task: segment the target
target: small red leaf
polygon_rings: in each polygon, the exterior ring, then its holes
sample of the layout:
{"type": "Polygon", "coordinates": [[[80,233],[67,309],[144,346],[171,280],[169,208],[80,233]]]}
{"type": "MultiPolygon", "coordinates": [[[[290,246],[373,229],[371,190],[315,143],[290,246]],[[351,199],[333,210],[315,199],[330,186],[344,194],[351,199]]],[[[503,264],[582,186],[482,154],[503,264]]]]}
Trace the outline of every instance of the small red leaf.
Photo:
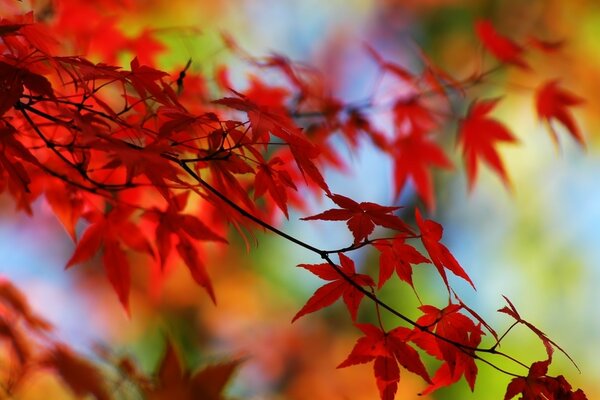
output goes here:
{"type": "Polygon", "coordinates": [[[499,60],[506,63],[512,64],[521,68],[525,69],[529,68],[528,64],[522,59],[523,48],[508,38],[499,34],[489,20],[480,20],[475,23],[475,30],[479,38],[487,50],[499,60]]]}
{"type": "Polygon", "coordinates": [[[585,101],[571,92],[559,87],[557,80],[552,80],[539,87],[536,92],[536,108],[539,119],[548,123],[553,140],[558,143],[557,135],[552,125],[553,120],[560,122],[567,130],[570,134],[581,146],[585,146],[584,138],[575,122],[571,113],[569,107],[581,105],[585,101]]]}

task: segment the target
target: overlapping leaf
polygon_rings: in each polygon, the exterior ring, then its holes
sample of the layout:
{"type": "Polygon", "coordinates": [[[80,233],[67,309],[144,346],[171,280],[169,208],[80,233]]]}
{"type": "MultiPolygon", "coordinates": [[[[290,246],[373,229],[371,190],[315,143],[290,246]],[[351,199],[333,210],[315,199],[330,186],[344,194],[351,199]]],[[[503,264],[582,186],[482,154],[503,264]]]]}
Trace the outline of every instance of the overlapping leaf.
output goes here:
{"type": "Polygon", "coordinates": [[[471,319],[459,312],[463,308],[459,305],[451,304],[442,309],[429,305],[418,307],[424,314],[416,322],[421,326],[426,327],[429,331],[434,332],[439,336],[434,337],[430,334],[417,329],[413,333],[413,341],[429,354],[443,361],[443,363],[438,369],[432,379],[432,383],[422,394],[428,394],[442,387],[450,385],[464,376],[473,391],[477,374],[477,367],[471,351],[479,345],[483,334],[480,325],[476,325],[471,319]]]}

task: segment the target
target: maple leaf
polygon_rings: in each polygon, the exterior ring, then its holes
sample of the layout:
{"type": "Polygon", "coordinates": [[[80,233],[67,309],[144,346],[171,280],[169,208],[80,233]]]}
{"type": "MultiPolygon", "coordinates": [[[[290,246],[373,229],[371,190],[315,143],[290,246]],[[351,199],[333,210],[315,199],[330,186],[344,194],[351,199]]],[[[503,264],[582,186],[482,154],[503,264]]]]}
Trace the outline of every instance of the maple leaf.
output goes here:
{"type": "Polygon", "coordinates": [[[443,232],[442,226],[435,221],[423,219],[418,207],[415,211],[416,220],[421,232],[421,240],[430,257],[430,259],[438,271],[448,289],[450,288],[445,270],[446,268],[469,283],[475,290],[475,286],[467,274],[449,250],[440,242],[443,232]]]}
{"type": "Polygon", "coordinates": [[[156,208],[149,210],[143,214],[144,217],[156,223],[155,239],[162,267],[164,265],[171,251],[171,236],[175,235],[179,237],[186,235],[198,241],[211,241],[227,243],[226,239],[219,235],[211,229],[195,215],[182,213],[189,198],[189,192],[184,192],[171,198],[165,211],[156,208]]]}
{"type": "Polygon", "coordinates": [[[266,85],[256,76],[252,75],[250,78],[250,87],[243,93],[246,97],[255,103],[267,109],[274,109],[280,111],[285,111],[285,102],[290,94],[288,90],[282,87],[271,87],[266,85]]]}
{"type": "Polygon", "coordinates": [[[298,266],[308,270],[320,278],[331,282],[328,283],[316,290],[303,307],[292,319],[293,322],[304,315],[317,311],[332,304],[341,297],[343,300],[353,320],[355,320],[359,306],[364,294],[342,277],[339,271],[360,286],[374,286],[375,284],[370,276],[356,273],[354,262],[344,254],[340,253],[339,258],[342,265],[334,267],[330,264],[326,263],[320,264],[302,264],[298,266]]]}
{"type": "Polygon", "coordinates": [[[170,98],[166,95],[164,90],[167,86],[161,79],[169,75],[166,72],[155,69],[145,65],[141,65],[137,57],[136,57],[130,62],[131,71],[126,76],[139,95],[141,99],[152,98],[159,103],[167,105],[171,104],[170,98]]]}
{"type": "Polygon", "coordinates": [[[395,102],[393,109],[394,117],[394,123],[397,129],[402,130],[405,126],[412,131],[421,132],[429,132],[436,126],[436,122],[432,113],[422,102],[418,96],[411,96],[407,98],[402,98],[395,102]]]}
{"type": "Polygon", "coordinates": [[[391,152],[394,162],[394,171],[395,193],[398,197],[406,183],[407,179],[410,178],[414,184],[417,194],[422,198],[429,209],[435,209],[435,199],[433,191],[433,184],[430,169],[433,166],[446,169],[452,169],[453,165],[439,146],[430,140],[423,134],[416,131],[412,131],[408,135],[397,138],[391,146],[391,152]]]}
{"type": "Polygon", "coordinates": [[[414,289],[412,277],[412,264],[430,263],[430,260],[425,257],[412,246],[406,243],[403,235],[399,235],[391,241],[379,241],[373,245],[380,251],[378,289],[380,289],[395,271],[399,278],[403,281],[407,282],[414,289]]]}
{"type": "Polygon", "coordinates": [[[65,267],[68,268],[91,259],[103,247],[103,264],[108,278],[125,310],[129,314],[128,297],[130,285],[130,278],[129,263],[122,245],[139,252],[144,252],[150,255],[154,254],[151,245],[141,231],[139,227],[129,220],[132,210],[126,207],[115,207],[106,214],[98,212],[91,212],[86,215],[92,222],[80,238],[73,253],[65,267]]]}
{"type": "Polygon", "coordinates": [[[374,361],[374,373],[382,400],[393,400],[400,378],[399,364],[409,371],[422,377],[429,384],[431,380],[418,352],[408,344],[412,334],[411,329],[399,327],[387,332],[371,324],[354,324],[363,332],[364,336],[358,339],[350,354],[337,368],[341,368],[374,361]]]}
{"type": "Polygon", "coordinates": [[[318,220],[341,221],[346,220],[347,225],[354,237],[354,244],[357,244],[367,239],[374,229],[376,225],[400,231],[411,235],[412,231],[399,217],[391,214],[401,207],[387,206],[383,206],[370,202],[363,202],[359,203],[347,197],[337,194],[332,194],[327,196],[336,204],[343,208],[330,209],[318,214],[308,217],[300,218],[303,220],[318,220]]]}
{"type": "Polygon", "coordinates": [[[556,377],[546,376],[551,359],[535,362],[530,367],[527,377],[517,377],[513,378],[507,387],[504,400],[509,400],[521,393],[521,400],[553,399],[560,400],[587,400],[585,393],[580,389],[573,392],[571,385],[565,379],[562,375],[556,377]]]}
{"type": "Polygon", "coordinates": [[[144,390],[144,393],[149,400],[193,400],[197,399],[210,400],[224,400],[225,398],[222,392],[233,374],[242,361],[237,360],[215,365],[210,365],[192,374],[183,368],[172,343],[168,340],[165,353],[158,367],[157,384],[144,390]]]}
{"type": "Polygon", "coordinates": [[[497,120],[489,117],[488,115],[495,107],[500,99],[497,99],[473,101],[465,118],[460,121],[459,126],[459,142],[462,146],[466,166],[469,188],[472,188],[477,176],[477,171],[478,159],[486,162],[499,176],[505,184],[509,184],[509,179],[495,147],[498,142],[516,142],[516,140],[507,127],[497,120]]]}
{"type": "MultiPolygon", "coordinates": [[[[455,345],[432,335],[419,329],[414,329],[412,335],[412,340],[421,348],[431,355],[444,361],[435,374],[429,387],[420,394],[426,395],[442,387],[447,386],[457,381],[464,375],[471,389],[473,391],[477,374],[477,367],[473,357],[468,350],[460,349],[455,345]]],[[[442,310],[430,305],[424,305],[418,308],[425,314],[417,320],[417,324],[435,332],[442,337],[470,348],[475,348],[480,344],[483,333],[480,326],[475,324],[471,319],[459,312],[463,307],[456,304],[450,304],[442,310]]]]}
{"type": "Polygon", "coordinates": [[[528,327],[531,331],[535,333],[542,342],[546,350],[549,359],[551,358],[555,347],[566,356],[573,364],[578,369],[577,365],[564,349],[561,348],[558,344],[553,341],[543,332],[534,325],[527,321],[523,319],[512,302],[505,296],[503,296],[506,301],[509,304],[497,311],[508,315],[515,319],[517,322],[522,324],[528,327]]]}
{"type": "Polygon", "coordinates": [[[263,163],[259,165],[255,178],[254,185],[254,199],[256,199],[268,191],[271,197],[287,218],[289,218],[287,206],[287,200],[286,187],[297,191],[297,189],[288,172],[280,167],[285,165],[282,159],[278,157],[274,157],[267,163],[263,163]]]}
{"type": "Polygon", "coordinates": [[[63,345],[56,345],[43,359],[41,364],[47,367],[53,368],[76,396],[85,396],[89,394],[98,400],[107,400],[112,399],[104,385],[104,380],[98,368],[83,358],[75,354],[67,347],[63,345]]]}
{"type": "Polygon", "coordinates": [[[584,100],[571,92],[564,89],[560,88],[557,80],[551,80],[540,86],[536,91],[536,109],[538,117],[541,121],[546,121],[549,127],[552,139],[558,144],[558,136],[552,124],[552,120],[556,120],[564,126],[570,134],[581,146],[585,146],[585,142],[583,137],[568,108],[582,104],[584,100]]]}
{"type": "Polygon", "coordinates": [[[205,289],[213,302],[216,304],[216,299],[212,284],[208,275],[204,264],[200,259],[195,245],[184,235],[179,236],[179,241],[176,247],[179,254],[186,265],[196,283],[197,283],[205,289]]]}
{"type": "Polygon", "coordinates": [[[45,197],[53,212],[75,243],[76,240],[76,225],[83,212],[84,203],[76,190],[72,187],[61,182],[48,180],[46,183],[45,197]]]}
{"type": "Polygon", "coordinates": [[[524,49],[513,41],[506,37],[499,34],[489,20],[480,20],[475,23],[475,30],[477,35],[487,50],[499,60],[503,62],[517,66],[524,69],[529,69],[528,64],[524,61],[522,57],[524,49]]]}
{"type": "Polygon", "coordinates": [[[25,296],[17,287],[7,280],[0,276],[0,301],[5,305],[6,305],[22,318],[31,329],[38,331],[52,331],[52,325],[47,321],[35,313],[31,308],[25,296]]]}
{"type": "Polygon", "coordinates": [[[18,135],[18,131],[11,125],[4,121],[0,121],[0,165],[10,178],[11,182],[15,182],[23,192],[29,193],[30,189],[31,179],[26,169],[19,160],[23,160],[36,166],[41,167],[40,163],[21,142],[17,139],[18,135]]]}

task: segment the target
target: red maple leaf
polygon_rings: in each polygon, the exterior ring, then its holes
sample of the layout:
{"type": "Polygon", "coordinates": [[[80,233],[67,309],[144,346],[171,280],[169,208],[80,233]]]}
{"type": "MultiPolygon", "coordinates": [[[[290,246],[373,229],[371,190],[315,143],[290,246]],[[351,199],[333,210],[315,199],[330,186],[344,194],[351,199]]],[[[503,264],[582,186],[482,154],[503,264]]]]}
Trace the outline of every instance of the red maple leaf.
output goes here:
{"type": "Polygon", "coordinates": [[[479,345],[483,334],[480,325],[476,325],[471,319],[459,312],[463,307],[457,304],[450,304],[442,310],[430,305],[425,305],[418,308],[425,314],[416,321],[421,326],[426,327],[440,336],[435,337],[428,333],[418,329],[414,329],[412,339],[417,345],[428,353],[444,362],[436,372],[429,387],[422,394],[428,394],[442,387],[450,385],[458,380],[464,375],[471,389],[473,391],[477,374],[477,368],[475,361],[470,352],[479,345]],[[454,344],[450,343],[440,338],[446,339],[466,347],[461,349],[454,344]]]}
{"type": "Polygon", "coordinates": [[[317,289],[298,313],[293,317],[292,322],[305,315],[319,310],[332,304],[341,297],[349,311],[353,320],[355,320],[359,306],[364,294],[354,286],[337,271],[339,271],[360,286],[369,286],[373,287],[375,284],[370,276],[356,273],[354,262],[345,255],[340,253],[339,255],[341,266],[336,266],[334,270],[333,265],[327,263],[319,264],[302,264],[298,266],[306,269],[324,280],[332,281],[317,289]]]}
{"type": "Polygon", "coordinates": [[[459,142],[462,146],[466,167],[469,187],[472,188],[476,179],[478,160],[486,162],[499,176],[505,184],[509,184],[509,179],[495,147],[498,142],[516,142],[516,140],[507,127],[497,120],[489,117],[488,115],[495,107],[500,99],[496,99],[475,101],[470,106],[467,116],[459,122],[459,142]]]}
{"type": "Polygon", "coordinates": [[[573,391],[571,386],[562,375],[556,377],[546,376],[551,359],[535,362],[531,365],[527,376],[513,378],[507,387],[504,400],[509,400],[520,394],[523,396],[519,399],[526,400],[548,399],[565,400],[587,400],[585,393],[580,389],[573,391]]]}
{"type": "Polygon", "coordinates": [[[133,210],[123,207],[115,207],[106,215],[99,212],[88,213],[86,217],[92,221],[91,225],[87,228],[78,242],[74,252],[65,268],[90,260],[103,246],[103,264],[108,278],[125,310],[129,313],[128,304],[128,295],[130,287],[130,276],[129,265],[123,245],[136,251],[153,255],[152,247],[137,225],[135,225],[129,218],[133,210]]]}
{"type": "Polygon", "coordinates": [[[394,240],[378,241],[374,246],[380,251],[378,289],[380,289],[395,271],[400,279],[408,283],[413,287],[412,274],[412,264],[430,263],[430,260],[425,257],[412,246],[406,243],[404,236],[398,235],[394,240]]]}
{"type": "Polygon", "coordinates": [[[287,189],[298,190],[287,170],[281,168],[285,165],[282,159],[278,157],[274,157],[267,163],[262,163],[258,166],[254,184],[254,200],[263,195],[268,191],[271,197],[288,219],[289,219],[287,205],[287,189]]]}
{"type": "Polygon", "coordinates": [[[387,332],[371,324],[355,324],[366,335],[358,339],[350,354],[337,368],[342,368],[358,364],[374,361],[374,372],[381,399],[386,400],[393,400],[395,395],[400,378],[399,364],[408,370],[420,376],[427,382],[431,382],[429,375],[416,350],[408,344],[413,332],[409,328],[399,327],[387,332]]]}
{"type": "Polygon", "coordinates": [[[182,213],[187,203],[189,192],[185,192],[170,199],[167,209],[163,211],[156,208],[150,210],[144,214],[145,218],[156,222],[155,239],[160,259],[161,267],[164,265],[172,250],[172,236],[177,236],[178,240],[176,250],[186,265],[194,280],[207,291],[213,302],[216,301],[212,286],[204,265],[199,256],[198,251],[192,240],[199,241],[210,241],[227,243],[226,239],[217,234],[195,215],[182,213]]]}
{"type": "Polygon", "coordinates": [[[503,62],[515,65],[521,68],[528,69],[529,67],[522,57],[524,49],[513,41],[504,36],[500,35],[489,20],[480,20],[475,23],[475,30],[477,35],[487,50],[498,59],[503,62]]]}
{"type": "Polygon", "coordinates": [[[391,213],[400,207],[383,206],[370,202],[363,202],[359,203],[347,197],[337,194],[327,195],[332,201],[342,208],[330,209],[318,214],[300,219],[305,220],[312,220],[347,221],[347,225],[354,237],[354,243],[357,244],[368,238],[368,235],[372,233],[376,225],[412,234],[412,230],[397,216],[391,213]]]}
{"type": "Polygon", "coordinates": [[[435,208],[435,199],[433,191],[433,185],[430,168],[435,167],[450,169],[454,168],[452,164],[440,147],[421,133],[413,130],[410,134],[397,138],[391,146],[394,163],[394,170],[395,192],[397,197],[404,187],[408,178],[412,178],[417,194],[422,198],[429,209],[435,208]]]}
{"type": "Polygon", "coordinates": [[[459,277],[463,278],[475,288],[473,283],[467,274],[449,250],[440,242],[443,232],[442,226],[435,221],[423,219],[419,209],[415,209],[415,213],[417,223],[421,232],[421,240],[427,251],[431,260],[437,269],[444,282],[449,289],[448,281],[445,269],[449,270],[459,277]]]}
{"type": "Polygon", "coordinates": [[[538,328],[531,323],[523,319],[512,302],[505,296],[503,296],[506,301],[508,305],[498,310],[499,312],[504,313],[514,318],[517,322],[522,324],[526,326],[534,333],[535,333],[544,345],[548,356],[550,359],[555,347],[561,352],[577,367],[577,366],[573,360],[563,348],[553,341],[543,332],[538,328]]]}
{"type": "Polygon", "coordinates": [[[581,146],[585,146],[584,139],[569,110],[568,107],[575,106],[582,104],[584,100],[571,92],[559,87],[557,79],[545,83],[536,90],[536,108],[539,119],[547,122],[553,140],[558,144],[558,137],[551,122],[554,119],[561,123],[581,146]]]}

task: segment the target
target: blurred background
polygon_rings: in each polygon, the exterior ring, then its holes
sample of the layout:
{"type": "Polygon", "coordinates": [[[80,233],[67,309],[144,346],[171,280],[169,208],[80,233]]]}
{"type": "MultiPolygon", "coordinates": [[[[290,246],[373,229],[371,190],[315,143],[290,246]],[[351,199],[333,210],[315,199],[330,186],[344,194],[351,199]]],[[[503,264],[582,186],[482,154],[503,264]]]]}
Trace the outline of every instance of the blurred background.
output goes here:
{"type": "MultiPolygon", "coordinates": [[[[501,332],[511,321],[495,311],[504,306],[502,294],[510,298],[523,316],[561,345],[579,365],[581,375],[565,357],[557,353],[550,373],[566,375],[574,386],[583,388],[590,399],[600,398],[600,212],[600,138],[597,134],[600,104],[600,3],[592,0],[563,1],[373,0],[224,0],[217,2],[173,0],[144,1],[135,13],[119,15],[114,23],[133,36],[148,28],[164,48],[155,48],[161,68],[177,71],[192,57],[192,69],[212,76],[217,65],[229,64],[232,79],[244,85],[247,66],[226,51],[220,33],[227,32],[247,51],[256,56],[275,52],[317,67],[334,80],[337,96],[351,100],[365,98],[377,72],[365,53],[364,43],[374,46],[387,58],[409,67],[417,62],[417,44],[440,66],[459,79],[468,76],[481,49],[472,30],[476,18],[490,18],[499,31],[519,39],[530,32],[547,41],[566,40],[555,62],[536,62],[535,73],[510,69],[495,76],[480,96],[507,94],[494,115],[508,125],[520,141],[519,146],[506,146],[501,152],[512,183],[512,192],[483,167],[475,188],[469,193],[458,151],[451,142],[447,148],[458,167],[454,171],[435,173],[437,207],[432,217],[445,226],[444,241],[472,277],[477,293],[455,281],[461,297],[501,332]],[[531,92],[541,81],[559,77],[563,85],[587,100],[574,114],[589,144],[584,151],[559,129],[560,149],[554,145],[544,126],[536,120],[531,92]]],[[[230,248],[211,251],[209,265],[218,299],[216,308],[191,280],[183,267],[170,272],[161,290],[148,294],[148,272],[140,265],[132,295],[132,316],[128,319],[104,278],[86,266],[62,270],[74,247],[47,205],[39,201],[32,217],[14,213],[14,205],[3,196],[0,223],[0,273],[25,291],[35,309],[59,327],[56,336],[87,355],[100,345],[134,357],[147,373],[153,370],[162,354],[165,335],[173,338],[190,368],[238,357],[247,358],[227,390],[230,395],[246,399],[377,399],[371,364],[338,370],[334,369],[348,354],[358,336],[341,304],[290,323],[291,318],[322,282],[293,266],[319,261],[277,238],[259,235],[259,245],[247,253],[239,238],[232,234],[230,248]]],[[[365,140],[358,153],[347,157],[348,173],[327,172],[332,190],[358,200],[392,204],[391,166],[365,140]]],[[[481,364],[474,394],[464,381],[422,399],[502,399],[509,378],[481,364]]],[[[347,245],[344,225],[299,222],[301,215],[293,212],[284,229],[323,248],[347,245]]],[[[530,332],[516,329],[502,348],[527,363],[544,357],[543,347],[530,332]]],[[[387,285],[383,294],[394,305],[412,315],[416,302],[410,288],[396,280],[387,285]]],[[[431,284],[431,273],[418,271],[414,281],[424,301],[440,305],[439,282],[431,284]]],[[[403,370],[397,399],[416,399],[424,384],[403,370]]],[[[84,13],[82,3],[66,1],[54,8],[39,2],[35,6],[51,18],[65,12],[84,13]]],[[[378,261],[374,254],[360,253],[355,259],[367,268],[378,261]]],[[[410,187],[403,192],[400,204],[415,201],[410,187]]],[[[128,65],[132,52],[117,55],[121,64],[128,65]]],[[[314,212],[331,207],[331,203],[314,204],[314,212]]],[[[361,316],[369,319],[370,308],[362,307],[361,316]]],[[[52,383],[35,383],[48,389],[52,383]]]]}

